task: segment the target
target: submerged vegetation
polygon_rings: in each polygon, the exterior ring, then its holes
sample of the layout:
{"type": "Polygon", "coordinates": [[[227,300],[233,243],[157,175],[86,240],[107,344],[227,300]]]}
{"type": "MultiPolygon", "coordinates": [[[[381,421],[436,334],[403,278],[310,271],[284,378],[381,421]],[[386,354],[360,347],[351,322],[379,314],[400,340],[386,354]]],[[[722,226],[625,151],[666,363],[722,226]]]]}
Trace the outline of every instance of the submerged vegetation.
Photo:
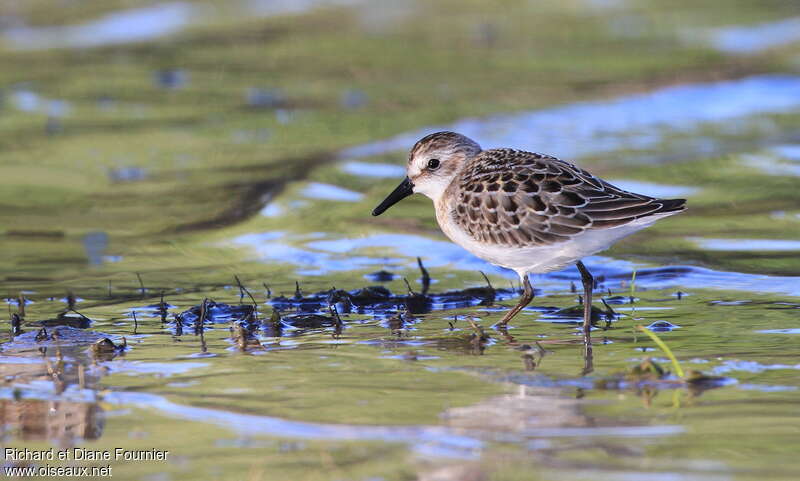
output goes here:
{"type": "Polygon", "coordinates": [[[47,0],[0,4],[0,288],[9,307],[0,351],[2,432],[8,445],[170,450],[166,462],[113,464],[115,479],[646,479],[646,474],[684,479],[792,479],[800,467],[792,456],[796,434],[800,211],[797,185],[800,159],[800,74],[796,39],[753,42],[746,29],[798,17],[800,10],[790,2],[589,1],[537,2],[350,2],[221,2],[84,1],[56,8],[47,0]],[[370,218],[369,211],[402,174],[408,137],[436,125],[475,130],[485,145],[552,150],[625,187],[665,197],[689,197],[689,209],[585,261],[597,278],[593,347],[585,350],[576,327],[581,314],[574,270],[533,277],[536,298],[506,330],[491,328],[519,293],[515,281],[443,240],[426,199],[410,198],[385,218],[370,218]],[[100,26],[143,18],[155,11],[163,36],[103,39],[100,26]]]}

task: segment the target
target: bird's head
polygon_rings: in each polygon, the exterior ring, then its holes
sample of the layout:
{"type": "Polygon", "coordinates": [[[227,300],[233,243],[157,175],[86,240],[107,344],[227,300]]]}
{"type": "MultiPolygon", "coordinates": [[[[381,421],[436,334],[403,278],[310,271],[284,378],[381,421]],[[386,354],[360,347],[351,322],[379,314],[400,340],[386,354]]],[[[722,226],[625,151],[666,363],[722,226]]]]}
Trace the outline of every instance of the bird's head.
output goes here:
{"type": "Polygon", "coordinates": [[[444,131],[431,134],[418,141],[410,151],[406,170],[407,176],[399,186],[386,197],[371,213],[375,216],[379,215],[396,203],[413,193],[421,193],[435,201],[439,199],[453,180],[459,173],[467,161],[481,152],[481,147],[474,141],[458,133],[444,131]]]}

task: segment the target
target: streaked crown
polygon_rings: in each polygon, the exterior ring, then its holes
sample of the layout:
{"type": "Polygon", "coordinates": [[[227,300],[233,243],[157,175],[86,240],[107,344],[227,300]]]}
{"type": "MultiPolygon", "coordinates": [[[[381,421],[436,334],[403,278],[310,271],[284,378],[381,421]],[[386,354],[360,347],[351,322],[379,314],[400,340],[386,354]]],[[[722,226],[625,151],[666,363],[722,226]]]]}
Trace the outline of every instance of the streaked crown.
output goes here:
{"type": "Polygon", "coordinates": [[[415,157],[429,155],[436,153],[446,156],[450,156],[459,154],[467,157],[471,157],[481,152],[482,148],[473,140],[463,135],[454,132],[446,131],[442,131],[430,134],[418,141],[411,150],[409,156],[410,163],[415,157]]]}

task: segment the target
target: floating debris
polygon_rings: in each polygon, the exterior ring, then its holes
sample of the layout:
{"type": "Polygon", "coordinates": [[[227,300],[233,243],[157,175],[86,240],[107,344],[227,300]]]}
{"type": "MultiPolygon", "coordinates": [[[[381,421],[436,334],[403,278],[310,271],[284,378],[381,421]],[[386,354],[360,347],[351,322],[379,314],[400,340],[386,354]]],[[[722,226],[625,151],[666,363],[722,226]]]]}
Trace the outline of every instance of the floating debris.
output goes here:
{"type": "Polygon", "coordinates": [[[490,337],[484,330],[482,326],[477,325],[474,321],[468,320],[474,332],[470,334],[468,338],[472,353],[476,355],[483,355],[490,337]]]}
{"type": "Polygon", "coordinates": [[[656,362],[650,358],[647,358],[626,373],[625,377],[629,380],[636,382],[651,380],[658,380],[666,377],[669,375],[669,371],[667,371],[656,362]]]}
{"type": "Polygon", "coordinates": [[[50,328],[44,327],[36,331],[28,331],[14,337],[14,339],[2,345],[2,351],[11,351],[35,349],[42,347],[62,347],[89,344],[91,344],[103,338],[110,337],[110,335],[64,325],[61,325],[50,328]]]}
{"type": "MultiPolygon", "coordinates": [[[[218,303],[212,300],[205,301],[205,314],[202,321],[206,324],[241,322],[250,323],[254,321],[254,310],[253,306],[248,304],[238,305],[231,305],[223,303],[218,303]]],[[[180,319],[183,325],[191,325],[197,323],[201,315],[203,304],[188,309],[177,315],[180,319]]]]}
{"type": "Polygon", "coordinates": [[[479,305],[486,306],[491,306],[495,301],[497,297],[497,291],[492,285],[485,273],[480,272],[487,284],[487,287],[479,287],[469,288],[459,291],[442,294],[446,296],[449,294],[456,296],[464,296],[479,300],[479,305]]]}
{"type": "Polygon", "coordinates": [[[327,305],[338,312],[345,313],[350,313],[353,306],[352,296],[346,291],[340,290],[333,288],[328,294],[326,301],[327,305]]]}
{"type": "Polygon", "coordinates": [[[687,375],[683,377],[674,375],[651,358],[646,358],[640,363],[625,372],[619,373],[609,378],[595,380],[594,387],[598,389],[611,390],[633,390],[644,399],[648,407],[660,389],[676,389],[685,388],[694,396],[698,396],[707,390],[724,386],[736,381],[729,378],[707,375],[699,371],[689,371],[687,375]]]}
{"type": "Polygon", "coordinates": [[[404,279],[408,290],[408,295],[404,298],[406,310],[413,314],[418,314],[430,312],[432,309],[433,299],[427,295],[414,292],[406,279],[404,279]]]}
{"type": "Polygon", "coordinates": [[[281,337],[283,333],[283,326],[280,315],[277,310],[273,309],[270,319],[265,321],[262,325],[262,332],[265,337],[281,337]]]}
{"type": "Polygon", "coordinates": [[[90,327],[92,320],[74,310],[68,310],[58,314],[56,318],[44,320],[28,322],[27,325],[32,326],[50,327],[61,326],[68,326],[73,328],[82,329],[90,327]]]}
{"type": "Polygon", "coordinates": [[[93,356],[97,359],[106,361],[110,360],[118,354],[124,352],[127,348],[127,341],[123,336],[121,345],[115,344],[112,340],[107,337],[98,340],[91,345],[91,349],[93,356]]]}
{"type": "Polygon", "coordinates": [[[317,314],[295,314],[282,317],[282,321],[287,325],[299,329],[318,329],[328,327],[332,327],[336,325],[336,320],[334,317],[317,314]]]}
{"type": "Polygon", "coordinates": [[[240,351],[245,351],[252,347],[261,347],[261,344],[254,334],[254,329],[250,329],[249,326],[242,323],[233,323],[232,330],[232,339],[240,351]]]}
{"type": "Polygon", "coordinates": [[[384,313],[401,305],[414,315],[430,312],[433,308],[444,309],[470,307],[478,305],[489,306],[498,300],[512,297],[518,293],[510,289],[495,289],[487,280],[487,287],[476,287],[430,295],[426,294],[429,281],[423,282],[423,293],[415,293],[407,283],[408,295],[395,295],[387,288],[379,285],[348,291],[333,289],[305,296],[298,289],[293,297],[279,296],[272,298],[269,302],[273,307],[283,311],[292,309],[304,312],[317,312],[335,304],[340,313],[348,313],[354,310],[359,313],[384,313]]]}
{"type": "Polygon", "coordinates": [[[415,322],[417,320],[408,312],[401,312],[396,313],[398,314],[392,317],[391,317],[385,322],[385,326],[395,335],[401,337],[405,328],[407,328],[408,324],[415,322]]]}
{"type": "Polygon", "coordinates": [[[696,395],[705,390],[711,389],[723,386],[731,383],[733,380],[725,377],[708,375],[700,371],[690,369],[684,379],[690,390],[696,395]]]}
{"type": "Polygon", "coordinates": [[[377,304],[392,300],[394,298],[390,290],[382,286],[369,286],[353,292],[351,297],[355,305],[360,306],[364,306],[377,304]]]}

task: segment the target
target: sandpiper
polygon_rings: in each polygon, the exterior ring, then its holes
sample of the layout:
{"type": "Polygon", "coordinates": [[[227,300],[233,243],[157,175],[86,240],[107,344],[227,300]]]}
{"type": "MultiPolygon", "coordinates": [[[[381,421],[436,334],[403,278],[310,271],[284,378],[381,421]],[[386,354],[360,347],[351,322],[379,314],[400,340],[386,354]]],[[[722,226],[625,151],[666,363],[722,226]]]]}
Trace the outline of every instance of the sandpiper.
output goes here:
{"type": "Polygon", "coordinates": [[[525,288],[518,304],[504,315],[498,324],[503,327],[534,298],[529,274],[551,272],[576,262],[582,278],[584,312],[583,333],[588,338],[591,327],[591,304],[594,279],[582,262],[582,258],[608,248],[618,240],[651,225],[656,221],[685,210],[685,199],[659,199],[622,190],[570,163],[548,155],[506,148],[484,150],[472,139],[454,132],[437,132],[420,139],[410,151],[406,171],[408,176],[371,212],[375,217],[412,193],[422,193],[433,200],[438,223],[442,231],[454,242],[473,254],[493,264],[514,270],[525,288]]]}

